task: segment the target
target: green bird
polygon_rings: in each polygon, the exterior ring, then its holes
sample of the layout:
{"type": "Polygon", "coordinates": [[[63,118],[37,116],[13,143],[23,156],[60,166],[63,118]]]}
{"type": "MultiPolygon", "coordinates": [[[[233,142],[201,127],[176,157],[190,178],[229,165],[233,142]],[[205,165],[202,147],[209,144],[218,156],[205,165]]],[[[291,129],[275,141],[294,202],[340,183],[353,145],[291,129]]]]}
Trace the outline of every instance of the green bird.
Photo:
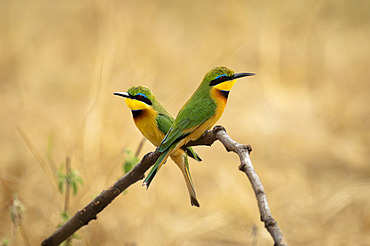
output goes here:
{"type": "MultiPolygon", "coordinates": [[[[134,86],[126,92],[115,92],[114,95],[125,97],[125,101],[127,105],[131,110],[135,124],[142,134],[154,145],[158,147],[173,123],[174,119],[160,103],[156,99],[150,89],[142,86],[134,86]]],[[[191,205],[199,207],[199,203],[197,200],[193,183],[191,177],[188,162],[188,155],[198,161],[201,161],[200,157],[195,153],[191,147],[181,148],[172,152],[170,156],[180,169],[183,174],[191,200],[191,205]]]]}
{"type": "Polygon", "coordinates": [[[166,161],[169,155],[176,151],[190,141],[199,139],[205,131],[210,129],[217,121],[221,116],[225,108],[230,90],[233,86],[238,78],[255,75],[254,73],[235,73],[230,69],[226,67],[215,67],[207,73],[199,86],[188,101],[183,105],[171,127],[157,149],[161,154],[144,181],[143,185],[148,187],[161,167],[166,161]]]}

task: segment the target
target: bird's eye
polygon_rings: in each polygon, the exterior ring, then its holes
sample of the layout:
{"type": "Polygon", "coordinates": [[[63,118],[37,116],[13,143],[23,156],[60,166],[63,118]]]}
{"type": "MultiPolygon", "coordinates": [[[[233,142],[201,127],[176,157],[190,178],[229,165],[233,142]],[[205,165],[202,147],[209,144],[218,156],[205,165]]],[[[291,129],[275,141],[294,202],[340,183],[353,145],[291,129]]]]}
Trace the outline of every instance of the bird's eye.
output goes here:
{"type": "Polygon", "coordinates": [[[218,76],[214,79],[220,80],[222,80],[226,79],[227,76],[224,74],[218,76]]]}
{"type": "Polygon", "coordinates": [[[135,99],[143,102],[149,105],[152,105],[152,103],[150,99],[148,99],[148,98],[145,94],[141,93],[139,93],[134,96],[135,99]]]}
{"type": "Polygon", "coordinates": [[[138,99],[143,99],[148,97],[144,94],[142,93],[137,93],[136,96],[138,99]]]}
{"type": "Polygon", "coordinates": [[[220,74],[222,75],[219,75],[214,79],[211,81],[209,85],[212,86],[214,86],[220,83],[230,80],[230,77],[225,74],[220,74]]]}

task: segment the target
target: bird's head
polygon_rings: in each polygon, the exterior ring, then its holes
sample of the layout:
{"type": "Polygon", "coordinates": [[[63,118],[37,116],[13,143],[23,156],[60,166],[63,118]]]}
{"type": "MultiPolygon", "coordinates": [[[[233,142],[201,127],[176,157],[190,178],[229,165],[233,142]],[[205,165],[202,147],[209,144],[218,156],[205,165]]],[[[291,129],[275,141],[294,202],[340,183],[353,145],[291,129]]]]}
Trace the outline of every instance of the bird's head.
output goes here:
{"type": "Polygon", "coordinates": [[[142,86],[135,86],[130,88],[127,92],[115,92],[114,95],[125,97],[125,101],[127,105],[130,109],[134,111],[147,109],[148,108],[152,106],[153,102],[155,99],[153,94],[150,89],[142,86]]]}
{"type": "Polygon", "coordinates": [[[234,71],[226,67],[223,67],[219,66],[221,67],[216,67],[209,71],[205,76],[203,83],[205,83],[209,86],[213,88],[217,89],[221,91],[229,92],[235,83],[236,79],[247,76],[252,76],[256,74],[252,73],[234,73],[234,71]]]}

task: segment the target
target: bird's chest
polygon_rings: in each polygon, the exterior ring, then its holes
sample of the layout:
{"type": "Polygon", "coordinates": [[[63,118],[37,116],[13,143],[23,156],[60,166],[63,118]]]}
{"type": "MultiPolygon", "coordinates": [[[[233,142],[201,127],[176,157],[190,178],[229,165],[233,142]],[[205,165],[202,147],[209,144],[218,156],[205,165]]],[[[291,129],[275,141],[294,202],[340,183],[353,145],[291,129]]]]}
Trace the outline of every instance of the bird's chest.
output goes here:
{"type": "Polygon", "coordinates": [[[221,91],[217,89],[212,89],[211,94],[212,94],[212,98],[215,100],[216,104],[216,109],[214,115],[210,119],[212,127],[219,119],[222,115],[226,106],[227,102],[228,92],[227,95],[225,91],[221,91]]]}
{"type": "Polygon", "coordinates": [[[144,136],[146,138],[155,146],[159,146],[161,142],[164,137],[164,134],[159,130],[156,119],[157,114],[154,111],[150,110],[143,110],[139,117],[134,118],[134,121],[137,127],[144,136]]]}

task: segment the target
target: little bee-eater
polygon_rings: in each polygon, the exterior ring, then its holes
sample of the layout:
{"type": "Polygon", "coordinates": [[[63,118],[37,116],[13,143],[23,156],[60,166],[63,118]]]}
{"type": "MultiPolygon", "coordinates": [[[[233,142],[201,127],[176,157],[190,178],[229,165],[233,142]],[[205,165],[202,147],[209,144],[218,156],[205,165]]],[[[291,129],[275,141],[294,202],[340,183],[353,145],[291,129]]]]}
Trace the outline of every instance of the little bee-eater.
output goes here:
{"type": "Polygon", "coordinates": [[[234,73],[232,70],[225,67],[216,67],[208,72],[205,76],[202,82],[190,98],[183,106],[180,110],[174,122],[159,146],[158,151],[162,153],[152,168],[149,174],[144,181],[143,185],[149,186],[155,175],[171,154],[192,140],[197,140],[205,131],[210,129],[217,121],[221,116],[226,105],[228,96],[231,89],[238,78],[255,75],[252,73],[234,73]]]}
{"type": "MultiPolygon", "coordinates": [[[[137,127],[144,136],[147,139],[154,145],[158,147],[173,123],[174,119],[156,99],[150,89],[142,86],[134,86],[126,92],[115,92],[114,95],[125,97],[125,101],[128,107],[131,109],[134,121],[137,127]]],[[[183,174],[187,186],[191,201],[191,205],[199,207],[189,169],[188,160],[188,155],[198,161],[201,161],[200,157],[195,153],[191,147],[186,148],[180,148],[170,154],[171,157],[180,169],[183,174]]]]}

